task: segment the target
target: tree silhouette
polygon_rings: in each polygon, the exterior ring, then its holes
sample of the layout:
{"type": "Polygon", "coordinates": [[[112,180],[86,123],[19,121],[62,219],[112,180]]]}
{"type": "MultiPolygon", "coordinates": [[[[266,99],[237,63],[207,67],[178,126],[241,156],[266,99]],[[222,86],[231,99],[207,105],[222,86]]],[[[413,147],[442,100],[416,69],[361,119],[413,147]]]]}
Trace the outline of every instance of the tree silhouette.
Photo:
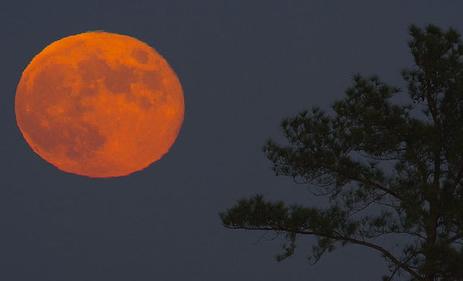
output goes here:
{"type": "Polygon", "coordinates": [[[463,280],[463,70],[463,45],[459,34],[453,29],[443,30],[436,26],[430,25],[423,28],[411,25],[409,46],[416,66],[401,72],[408,88],[404,90],[386,84],[376,77],[355,76],[343,99],[333,103],[331,113],[314,107],[282,122],[282,127],[287,143],[281,145],[270,139],[264,147],[265,154],[271,162],[276,175],[289,176],[299,183],[307,184],[314,194],[328,198],[329,205],[325,209],[267,201],[260,195],[238,201],[235,206],[220,214],[224,226],[231,229],[268,230],[283,234],[287,241],[283,247],[284,251],[276,258],[280,260],[292,255],[296,247],[296,238],[305,234],[317,237],[310,256],[312,262],[316,262],[325,254],[341,246],[352,244],[363,246],[379,253],[389,265],[390,273],[382,280],[392,280],[404,277],[408,280],[435,281],[463,280]],[[402,93],[409,101],[397,105],[390,98],[402,93]],[[399,244],[399,250],[390,246],[388,237],[399,244]]]}

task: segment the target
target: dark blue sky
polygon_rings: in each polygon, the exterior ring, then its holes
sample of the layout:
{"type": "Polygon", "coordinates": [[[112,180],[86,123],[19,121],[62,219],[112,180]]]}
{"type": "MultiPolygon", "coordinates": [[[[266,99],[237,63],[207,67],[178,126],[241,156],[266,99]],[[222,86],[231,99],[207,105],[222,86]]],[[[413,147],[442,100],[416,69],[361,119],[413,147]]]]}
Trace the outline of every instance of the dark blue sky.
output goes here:
{"type": "Polygon", "coordinates": [[[316,266],[309,266],[306,259],[311,239],[305,239],[294,257],[278,264],[272,257],[279,252],[280,240],[268,241],[271,235],[227,230],[221,226],[218,213],[242,197],[260,193],[272,198],[313,205],[319,204],[301,185],[295,186],[290,179],[275,177],[260,148],[268,137],[278,137],[280,120],[314,105],[325,107],[341,97],[354,73],[379,74],[385,81],[401,86],[399,71],[412,63],[407,47],[407,27],[413,23],[420,25],[431,23],[445,27],[452,26],[463,32],[463,1],[344,1],[239,0],[82,1],[8,1],[0,5],[1,52],[0,149],[0,280],[17,281],[83,281],[264,280],[270,281],[293,280],[378,280],[386,268],[377,254],[354,246],[340,250],[326,257],[316,266]],[[16,126],[14,112],[15,89],[22,71],[33,56],[51,42],[63,37],[90,30],[102,30],[135,36],[153,46],[168,60],[179,76],[185,91],[186,113],[180,136],[168,155],[148,169],[124,178],[97,180],[62,173],[42,160],[29,149],[16,126]]]}

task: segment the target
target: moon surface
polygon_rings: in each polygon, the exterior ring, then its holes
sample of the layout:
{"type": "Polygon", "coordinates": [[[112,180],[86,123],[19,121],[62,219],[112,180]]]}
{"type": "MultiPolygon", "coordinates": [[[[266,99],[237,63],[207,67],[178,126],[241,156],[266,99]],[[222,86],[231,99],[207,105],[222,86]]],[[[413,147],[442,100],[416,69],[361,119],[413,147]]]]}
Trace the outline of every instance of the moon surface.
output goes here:
{"type": "Polygon", "coordinates": [[[24,71],[17,87],[15,102],[16,117],[18,126],[29,146],[44,159],[62,171],[79,175],[98,178],[125,176],[145,168],[165,155],[176,140],[184,118],[184,102],[183,91],[178,77],[163,57],[151,47],[141,41],[129,36],[105,32],[88,32],[63,38],[52,43],[35,56],[24,71]]]}

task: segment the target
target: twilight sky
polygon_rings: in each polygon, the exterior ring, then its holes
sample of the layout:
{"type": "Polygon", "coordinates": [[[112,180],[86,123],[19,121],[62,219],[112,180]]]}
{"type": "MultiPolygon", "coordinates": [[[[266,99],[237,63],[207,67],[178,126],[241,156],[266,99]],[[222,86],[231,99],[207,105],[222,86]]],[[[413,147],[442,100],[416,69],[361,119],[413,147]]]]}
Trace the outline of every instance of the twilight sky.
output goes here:
{"type": "Polygon", "coordinates": [[[221,226],[218,213],[243,197],[261,193],[270,198],[313,205],[319,204],[303,186],[293,184],[291,179],[275,177],[261,149],[267,137],[279,137],[279,120],[315,105],[326,107],[341,97],[353,74],[378,74],[387,82],[401,86],[400,70],[412,64],[407,45],[407,27],[413,23],[420,25],[431,23],[445,27],[452,26],[463,33],[463,1],[414,1],[240,0],[205,0],[81,1],[8,1],[0,8],[0,32],[2,39],[0,57],[0,83],[3,87],[0,98],[0,172],[0,280],[17,281],[90,281],[265,280],[269,281],[294,280],[378,280],[386,268],[377,254],[355,246],[350,246],[327,256],[315,266],[309,266],[306,259],[311,239],[304,239],[295,256],[278,264],[273,257],[279,252],[281,240],[270,241],[270,234],[226,230],[221,226]],[[166,58],[177,73],[184,88],[186,111],[184,124],[178,139],[167,156],[147,169],[124,178],[97,180],[64,173],[45,162],[28,147],[17,128],[14,113],[15,90],[22,71],[33,57],[51,42],[66,36],[91,30],[102,30],[133,36],[153,46],[166,58]]]}

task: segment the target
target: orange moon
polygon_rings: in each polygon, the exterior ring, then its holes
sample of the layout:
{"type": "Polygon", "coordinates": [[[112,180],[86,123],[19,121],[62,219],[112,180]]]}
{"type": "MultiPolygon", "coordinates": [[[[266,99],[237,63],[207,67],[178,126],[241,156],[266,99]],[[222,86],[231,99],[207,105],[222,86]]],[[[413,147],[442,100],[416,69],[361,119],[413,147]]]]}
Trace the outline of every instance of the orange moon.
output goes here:
{"type": "Polygon", "coordinates": [[[24,71],[17,87],[15,102],[16,119],[19,128],[30,147],[42,158],[63,171],[88,177],[101,178],[125,176],[145,168],[164,156],[176,140],[184,118],[184,100],[183,91],[178,77],[164,58],[150,46],[132,37],[106,32],[88,32],[63,38],[52,43],[35,56],[24,71]]]}

